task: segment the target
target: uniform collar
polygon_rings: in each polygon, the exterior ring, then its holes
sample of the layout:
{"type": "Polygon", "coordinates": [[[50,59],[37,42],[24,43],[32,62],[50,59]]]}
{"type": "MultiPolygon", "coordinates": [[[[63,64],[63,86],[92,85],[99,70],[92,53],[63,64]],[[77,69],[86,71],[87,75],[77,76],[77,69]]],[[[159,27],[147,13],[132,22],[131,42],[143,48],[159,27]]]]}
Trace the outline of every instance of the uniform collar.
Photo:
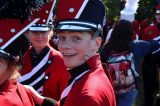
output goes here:
{"type": "Polygon", "coordinates": [[[101,63],[100,56],[99,54],[93,56],[87,60],[87,63],[90,68],[90,69],[94,69],[98,67],[101,63]]]}
{"type": "Polygon", "coordinates": [[[68,85],[79,75],[88,70],[96,69],[98,66],[99,65],[101,64],[100,57],[99,55],[96,55],[92,57],[86,61],[86,62],[79,66],[71,69],[69,70],[68,70],[71,75],[71,77],[68,83],[68,85]]]}
{"type": "Polygon", "coordinates": [[[12,79],[8,80],[7,80],[0,85],[0,92],[5,92],[13,90],[13,88],[15,88],[17,84],[17,81],[15,80],[10,80],[12,79]]]}
{"type": "Polygon", "coordinates": [[[68,70],[72,77],[76,77],[82,73],[87,70],[89,70],[89,67],[87,63],[85,61],[85,63],[77,67],[73,68],[69,70],[68,70]]]}
{"type": "Polygon", "coordinates": [[[40,58],[45,56],[48,52],[50,50],[48,46],[47,46],[44,48],[43,49],[40,54],[37,54],[34,47],[32,47],[31,52],[31,56],[34,58],[40,58]]]}

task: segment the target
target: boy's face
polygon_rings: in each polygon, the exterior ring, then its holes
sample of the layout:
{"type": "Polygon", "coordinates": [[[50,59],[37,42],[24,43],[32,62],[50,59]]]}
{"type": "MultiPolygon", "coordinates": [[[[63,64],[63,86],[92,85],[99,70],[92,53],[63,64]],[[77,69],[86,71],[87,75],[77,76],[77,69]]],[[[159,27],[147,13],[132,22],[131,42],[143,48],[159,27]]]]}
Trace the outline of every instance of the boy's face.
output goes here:
{"type": "Polygon", "coordinates": [[[48,45],[51,33],[52,35],[53,33],[53,31],[47,31],[43,32],[37,31],[29,31],[28,35],[29,37],[29,39],[32,44],[35,48],[43,49],[46,45],[48,45]]]}
{"type": "Polygon", "coordinates": [[[96,38],[95,40],[92,39],[92,35],[90,33],[86,32],[81,32],[65,31],[61,31],[63,32],[58,32],[59,41],[58,42],[58,48],[62,55],[64,59],[64,62],[67,67],[72,67],[70,68],[76,67],[82,64],[86,61],[85,58],[85,57],[87,54],[89,58],[90,57],[96,54],[97,50],[96,42],[96,38]]]}

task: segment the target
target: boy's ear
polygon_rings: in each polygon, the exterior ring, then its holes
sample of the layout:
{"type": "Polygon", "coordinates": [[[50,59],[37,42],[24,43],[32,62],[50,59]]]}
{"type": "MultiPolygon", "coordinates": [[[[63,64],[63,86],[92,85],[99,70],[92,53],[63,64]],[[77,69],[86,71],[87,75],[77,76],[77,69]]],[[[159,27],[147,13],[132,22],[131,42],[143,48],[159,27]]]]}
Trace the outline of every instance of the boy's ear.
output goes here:
{"type": "MultiPolygon", "coordinates": [[[[102,38],[101,37],[97,37],[96,40],[96,45],[97,49],[101,48],[100,47],[102,42],[102,38]]],[[[98,51],[98,50],[97,50],[97,51],[98,51]]]]}

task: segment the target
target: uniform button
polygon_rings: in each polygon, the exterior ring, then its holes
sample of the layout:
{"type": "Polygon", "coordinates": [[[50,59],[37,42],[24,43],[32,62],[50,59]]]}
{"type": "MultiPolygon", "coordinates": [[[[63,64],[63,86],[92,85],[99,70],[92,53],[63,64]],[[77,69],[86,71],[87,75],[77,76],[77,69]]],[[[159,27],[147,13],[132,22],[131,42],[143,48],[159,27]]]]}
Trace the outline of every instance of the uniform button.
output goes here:
{"type": "Polygon", "coordinates": [[[49,12],[47,9],[46,11],[47,15],[49,12]]]}
{"type": "Polygon", "coordinates": [[[3,41],[2,37],[1,39],[0,37],[0,43],[4,42],[3,41]]]}
{"type": "Polygon", "coordinates": [[[16,31],[13,27],[10,31],[12,33],[14,33],[16,31]]]}
{"type": "Polygon", "coordinates": [[[44,20],[43,18],[43,22],[46,22],[45,18],[44,20]]]}
{"type": "Polygon", "coordinates": [[[51,60],[49,60],[48,63],[51,64],[51,60]]]}
{"type": "Polygon", "coordinates": [[[45,76],[46,81],[48,78],[48,76],[45,76]]]}
{"type": "Polygon", "coordinates": [[[74,12],[74,8],[70,8],[69,11],[69,12],[73,13],[71,12],[74,12]]]}

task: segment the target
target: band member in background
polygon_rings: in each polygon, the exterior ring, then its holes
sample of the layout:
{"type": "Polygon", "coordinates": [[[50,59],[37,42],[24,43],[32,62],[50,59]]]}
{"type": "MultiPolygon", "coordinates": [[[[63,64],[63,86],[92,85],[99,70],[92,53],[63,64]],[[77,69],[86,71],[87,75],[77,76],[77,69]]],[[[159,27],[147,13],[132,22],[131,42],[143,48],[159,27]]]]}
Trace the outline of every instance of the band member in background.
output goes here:
{"type": "Polygon", "coordinates": [[[43,102],[47,100],[43,97],[39,102],[34,101],[32,94],[33,93],[29,91],[29,89],[24,86],[23,85],[18,83],[17,80],[20,76],[18,72],[21,64],[21,60],[20,55],[24,54],[27,47],[26,42],[27,42],[23,34],[30,26],[37,22],[37,19],[31,19],[31,15],[33,8],[35,12],[35,10],[41,6],[37,4],[37,1],[32,1],[21,0],[17,1],[3,0],[2,2],[1,0],[0,11],[0,61],[0,106],[34,106],[38,103],[39,105],[44,104],[43,102]]]}
{"type": "Polygon", "coordinates": [[[41,19],[35,24],[30,27],[27,33],[29,39],[32,45],[31,46],[27,51],[23,59],[23,64],[21,72],[22,76],[23,77],[19,79],[19,83],[31,86],[41,95],[46,96],[52,98],[56,100],[59,100],[62,92],[66,86],[69,78],[69,74],[66,70],[66,68],[64,64],[63,59],[60,53],[49,45],[49,40],[53,34],[53,27],[52,22],[49,20],[52,19],[52,10],[56,0],[45,3],[44,5],[38,12],[35,17],[37,17],[41,19]],[[48,10],[47,14],[44,13],[48,10]]]}

